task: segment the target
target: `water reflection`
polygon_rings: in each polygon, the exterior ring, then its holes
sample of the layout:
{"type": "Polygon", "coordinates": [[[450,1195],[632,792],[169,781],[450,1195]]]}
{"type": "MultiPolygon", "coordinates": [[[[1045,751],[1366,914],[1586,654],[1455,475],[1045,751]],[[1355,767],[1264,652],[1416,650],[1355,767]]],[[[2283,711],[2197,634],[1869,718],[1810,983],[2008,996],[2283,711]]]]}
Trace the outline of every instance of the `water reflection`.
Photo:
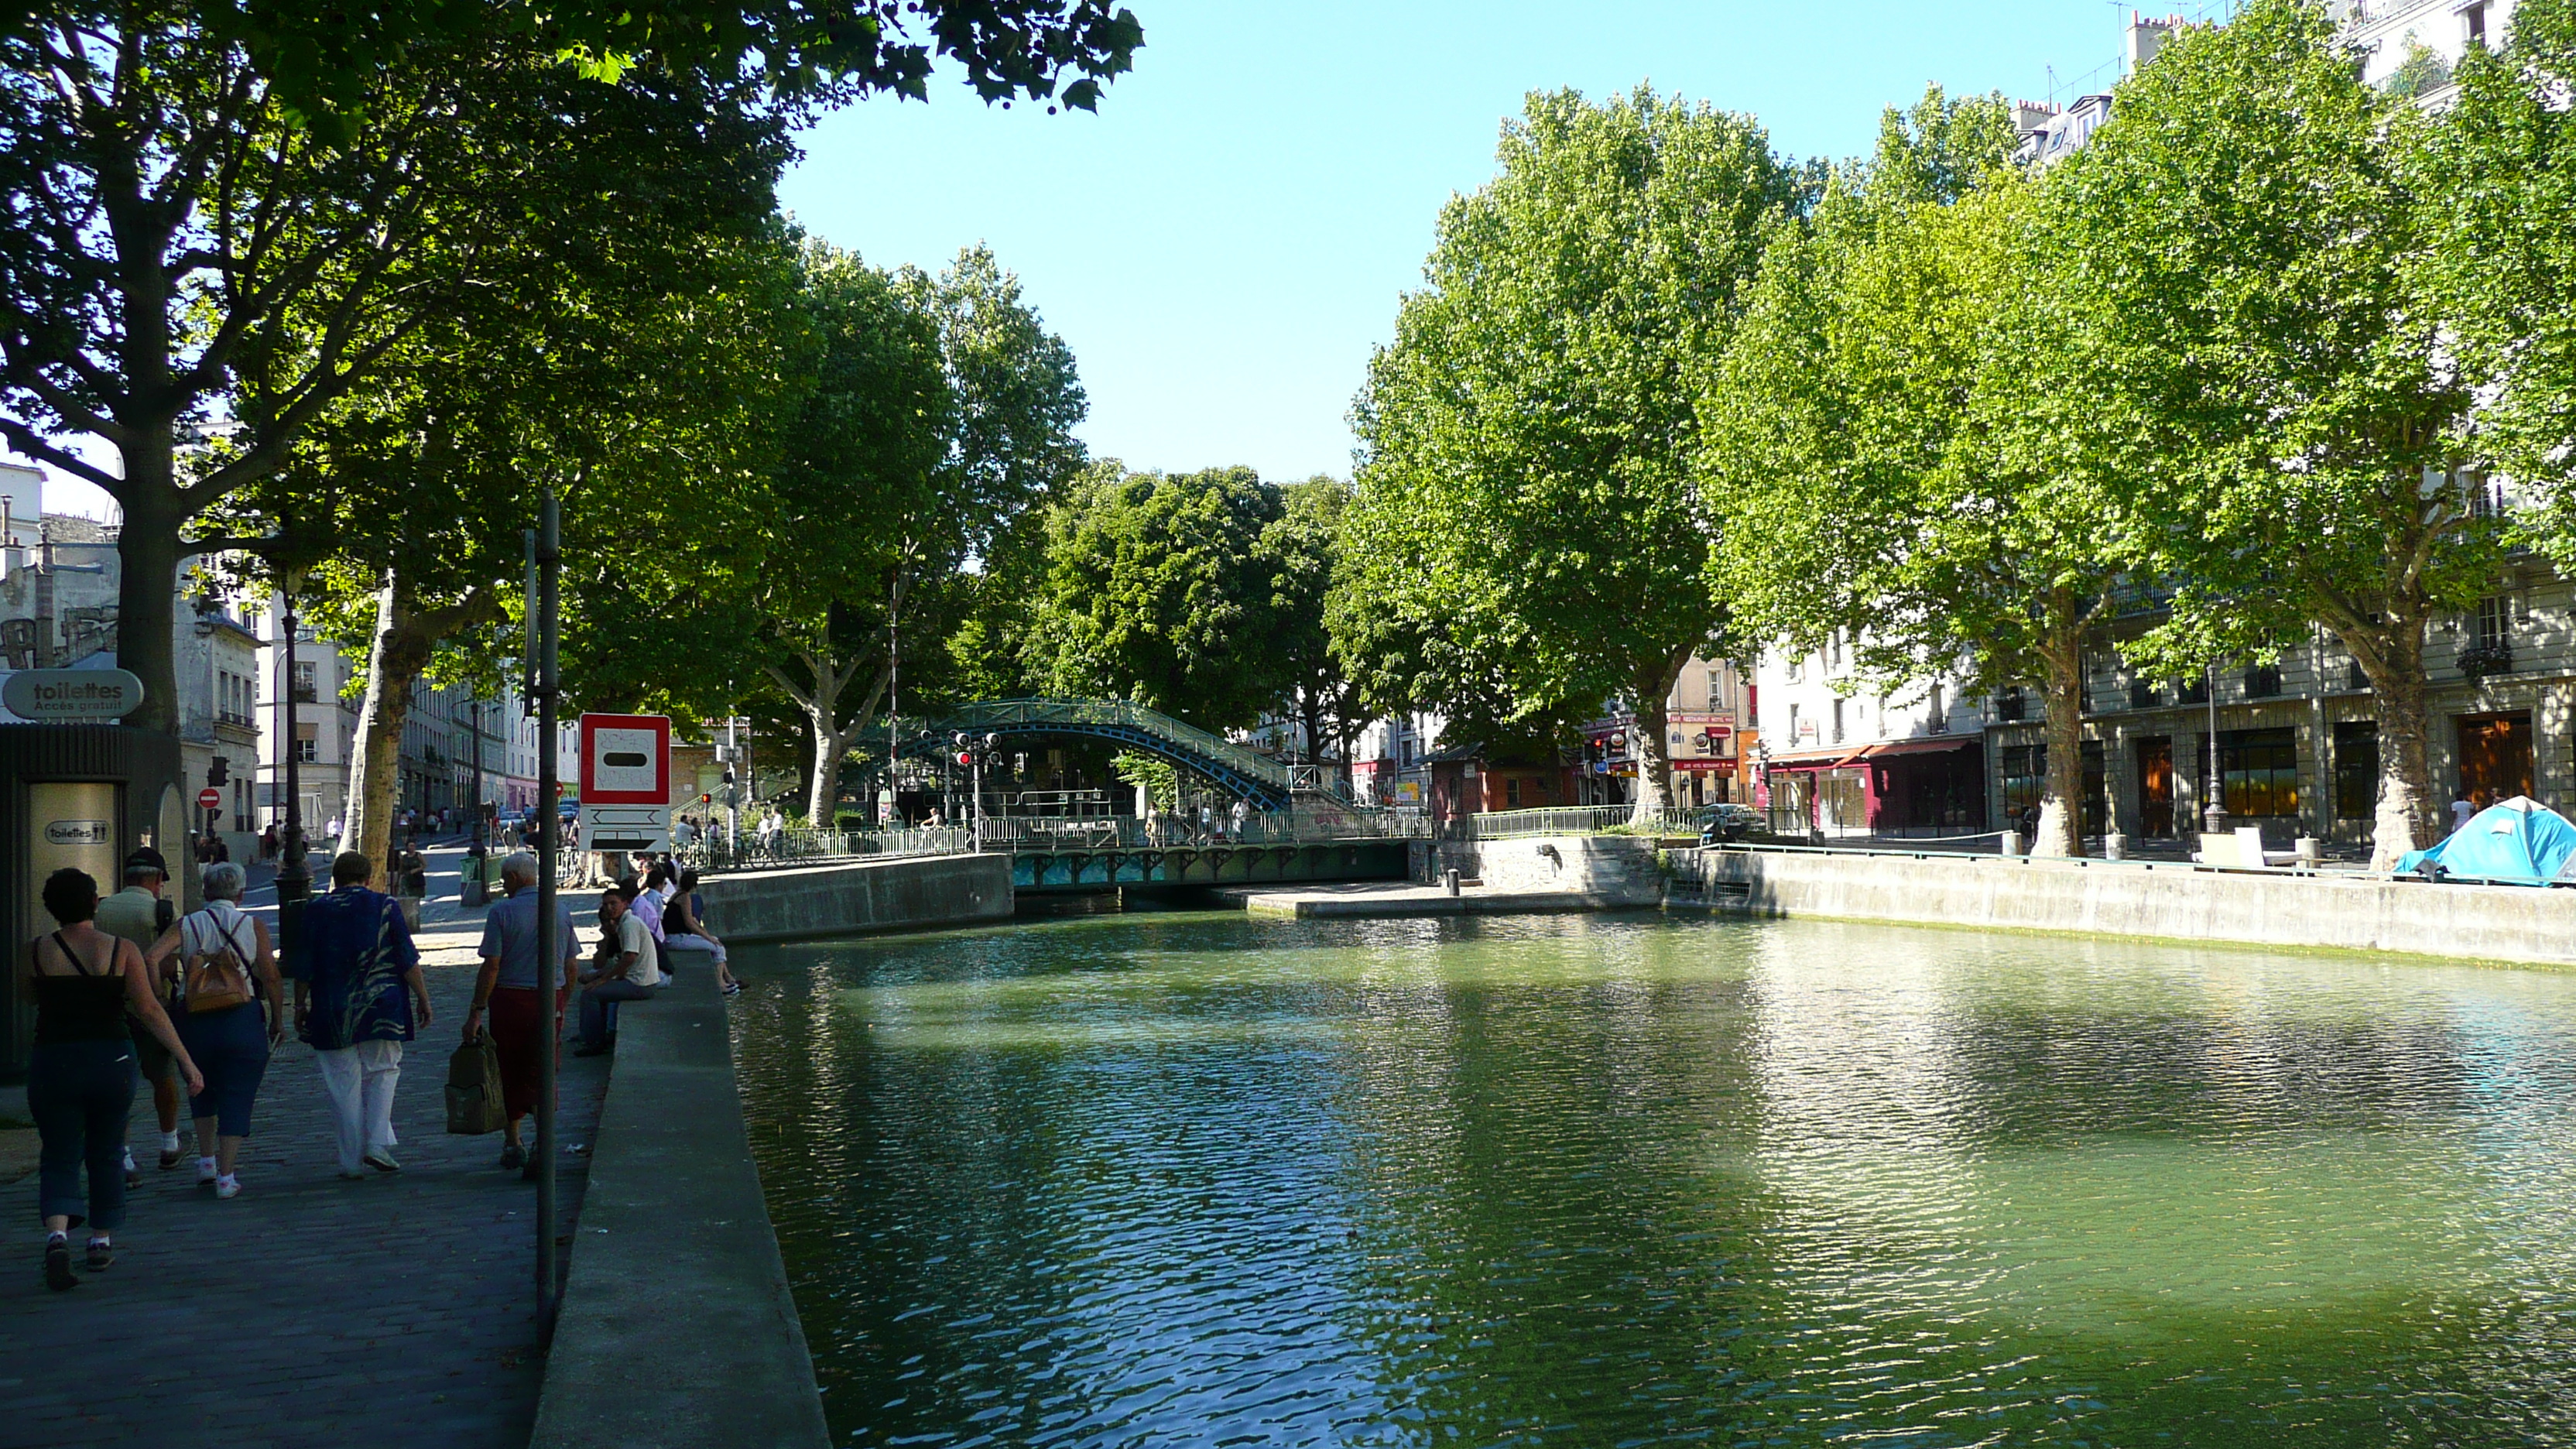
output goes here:
{"type": "Polygon", "coordinates": [[[756,1144],[837,1436],[861,1444],[2123,1443],[2510,1444],[2570,1438],[2570,1325],[2561,1290],[2576,1262],[2569,1100],[2576,980],[2538,973],[1805,923],[1676,923],[1629,917],[1297,925],[1166,914],[768,952],[735,1020],[756,1144]]]}

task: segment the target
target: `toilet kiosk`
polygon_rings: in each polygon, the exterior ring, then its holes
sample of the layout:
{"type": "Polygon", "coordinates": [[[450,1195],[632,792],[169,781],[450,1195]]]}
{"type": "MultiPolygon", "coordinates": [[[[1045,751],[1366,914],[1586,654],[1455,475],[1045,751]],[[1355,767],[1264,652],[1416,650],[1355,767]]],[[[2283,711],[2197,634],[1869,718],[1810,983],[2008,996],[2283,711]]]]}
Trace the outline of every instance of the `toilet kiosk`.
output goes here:
{"type": "Polygon", "coordinates": [[[0,1078],[22,1080],[28,1065],[34,1013],[15,986],[31,940],[57,924],[43,908],[39,892],[46,876],[65,866],[85,870],[107,894],[119,888],[120,862],[134,848],[151,845],[178,864],[188,825],[178,738],[114,723],[141,704],[142,688],[131,673],[118,669],[20,670],[0,678],[0,698],[14,722],[0,723],[0,921],[0,944],[7,952],[11,978],[0,994],[0,1078]]]}

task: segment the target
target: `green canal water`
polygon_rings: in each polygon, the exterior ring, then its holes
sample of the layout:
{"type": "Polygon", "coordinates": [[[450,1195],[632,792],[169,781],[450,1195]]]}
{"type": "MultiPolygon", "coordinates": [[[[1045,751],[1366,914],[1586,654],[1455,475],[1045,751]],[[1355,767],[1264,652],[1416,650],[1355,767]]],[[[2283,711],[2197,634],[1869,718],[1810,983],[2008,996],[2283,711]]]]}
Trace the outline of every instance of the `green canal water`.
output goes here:
{"type": "Polygon", "coordinates": [[[1140,915],[754,952],[735,1023],[753,1139],[837,1440],[858,1445],[2481,1445],[2576,1444],[2576,977],[2543,972],[1807,922],[1674,921],[1632,916],[1286,924],[1215,915],[1140,915]]]}

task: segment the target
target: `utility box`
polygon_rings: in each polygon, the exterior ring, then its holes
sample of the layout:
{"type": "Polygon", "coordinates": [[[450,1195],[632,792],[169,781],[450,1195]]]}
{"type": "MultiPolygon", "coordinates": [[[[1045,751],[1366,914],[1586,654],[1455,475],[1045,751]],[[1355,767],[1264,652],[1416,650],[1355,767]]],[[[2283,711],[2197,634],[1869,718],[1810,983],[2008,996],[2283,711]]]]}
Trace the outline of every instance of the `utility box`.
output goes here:
{"type": "MultiPolygon", "coordinates": [[[[186,862],[190,805],[182,795],[180,742],[175,736],[110,724],[0,724],[0,873],[0,942],[8,953],[12,985],[0,995],[0,1076],[21,1080],[28,1067],[34,1011],[14,984],[33,939],[59,925],[43,908],[40,889],[48,874],[66,867],[81,869],[97,880],[102,896],[121,888],[121,861],[134,849],[148,845],[162,852],[176,876],[193,879],[186,862]]],[[[173,879],[174,902],[183,881],[173,879]]]]}

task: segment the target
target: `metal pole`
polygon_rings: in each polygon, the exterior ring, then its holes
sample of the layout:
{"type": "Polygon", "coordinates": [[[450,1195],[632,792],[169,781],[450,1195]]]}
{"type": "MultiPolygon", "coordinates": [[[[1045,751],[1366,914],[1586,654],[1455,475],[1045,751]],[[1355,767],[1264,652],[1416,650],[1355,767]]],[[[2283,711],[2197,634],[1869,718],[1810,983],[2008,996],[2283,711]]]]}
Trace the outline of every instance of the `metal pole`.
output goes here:
{"type": "Polygon", "coordinates": [[[470,854],[479,860],[486,855],[483,762],[482,756],[484,744],[481,703],[479,692],[469,701],[474,757],[472,771],[472,791],[473,827],[470,854]]]}
{"type": "MultiPolygon", "coordinates": [[[[560,507],[553,489],[542,494],[540,536],[537,549],[539,589],[531,649],[534,656],[539,740],[539,807],[544,811],[537,887],[538,949],[541,977],[551,991],[559,991],[563,944],[558,941],[557,870],[561,821],[555,798],[559,786],[556,741],[559,684],[557,651],[560,560],[560,507]]],[[[538,1308],[541,1333],[550,1337],[558,1307],[556,1094],[561,1030],[560,1009],[548,1013],[549,1025],[539,1057],[536,1111],[538,1308]]]]}
{"type": "Polygon", "coordinates": [[[889,613],[889,683],[888,706],[889,752],[887,764],[885,813],[882,825],[887,831],[897,828],[899,817],[899,785],[896,771],[899,737],[899,632],[896,617],[889,613]]]}
{"type": "Polygon", "coordinates": [[[310,893],[310,879],[305,863],[305,844],[300,808],[300,747],[301,701],[296,698],[297,665],[295,596],[301,571],[290,571],[280,579],[280,623],[283,647],[282,709],[288,723],[282,731],[283,783],[286,798],[280,862],[274,884],[278,903],[278,951],[288,977],[300,976],[303,968],[301,920],[303,906],[310,893]]]}
{"type": "Polygon", "coordinates": [[[984,759],[984,749],[979,746],[970,750],[971,767],[970,840],[973,851],[980,853],[982,848],[983,803],[981,785],[981,769],[984,759]]]}
{"type": "Polygon", "coordinates": [[[2223,801],[2223,781],[2220,751],[2214,665],[2205,666],[2205,691],[2209,717],[2208,742],[2208,771],[2202,819],[2203,829],[2212,834],[2224,832],[2226,819],[2223,801]]]}

